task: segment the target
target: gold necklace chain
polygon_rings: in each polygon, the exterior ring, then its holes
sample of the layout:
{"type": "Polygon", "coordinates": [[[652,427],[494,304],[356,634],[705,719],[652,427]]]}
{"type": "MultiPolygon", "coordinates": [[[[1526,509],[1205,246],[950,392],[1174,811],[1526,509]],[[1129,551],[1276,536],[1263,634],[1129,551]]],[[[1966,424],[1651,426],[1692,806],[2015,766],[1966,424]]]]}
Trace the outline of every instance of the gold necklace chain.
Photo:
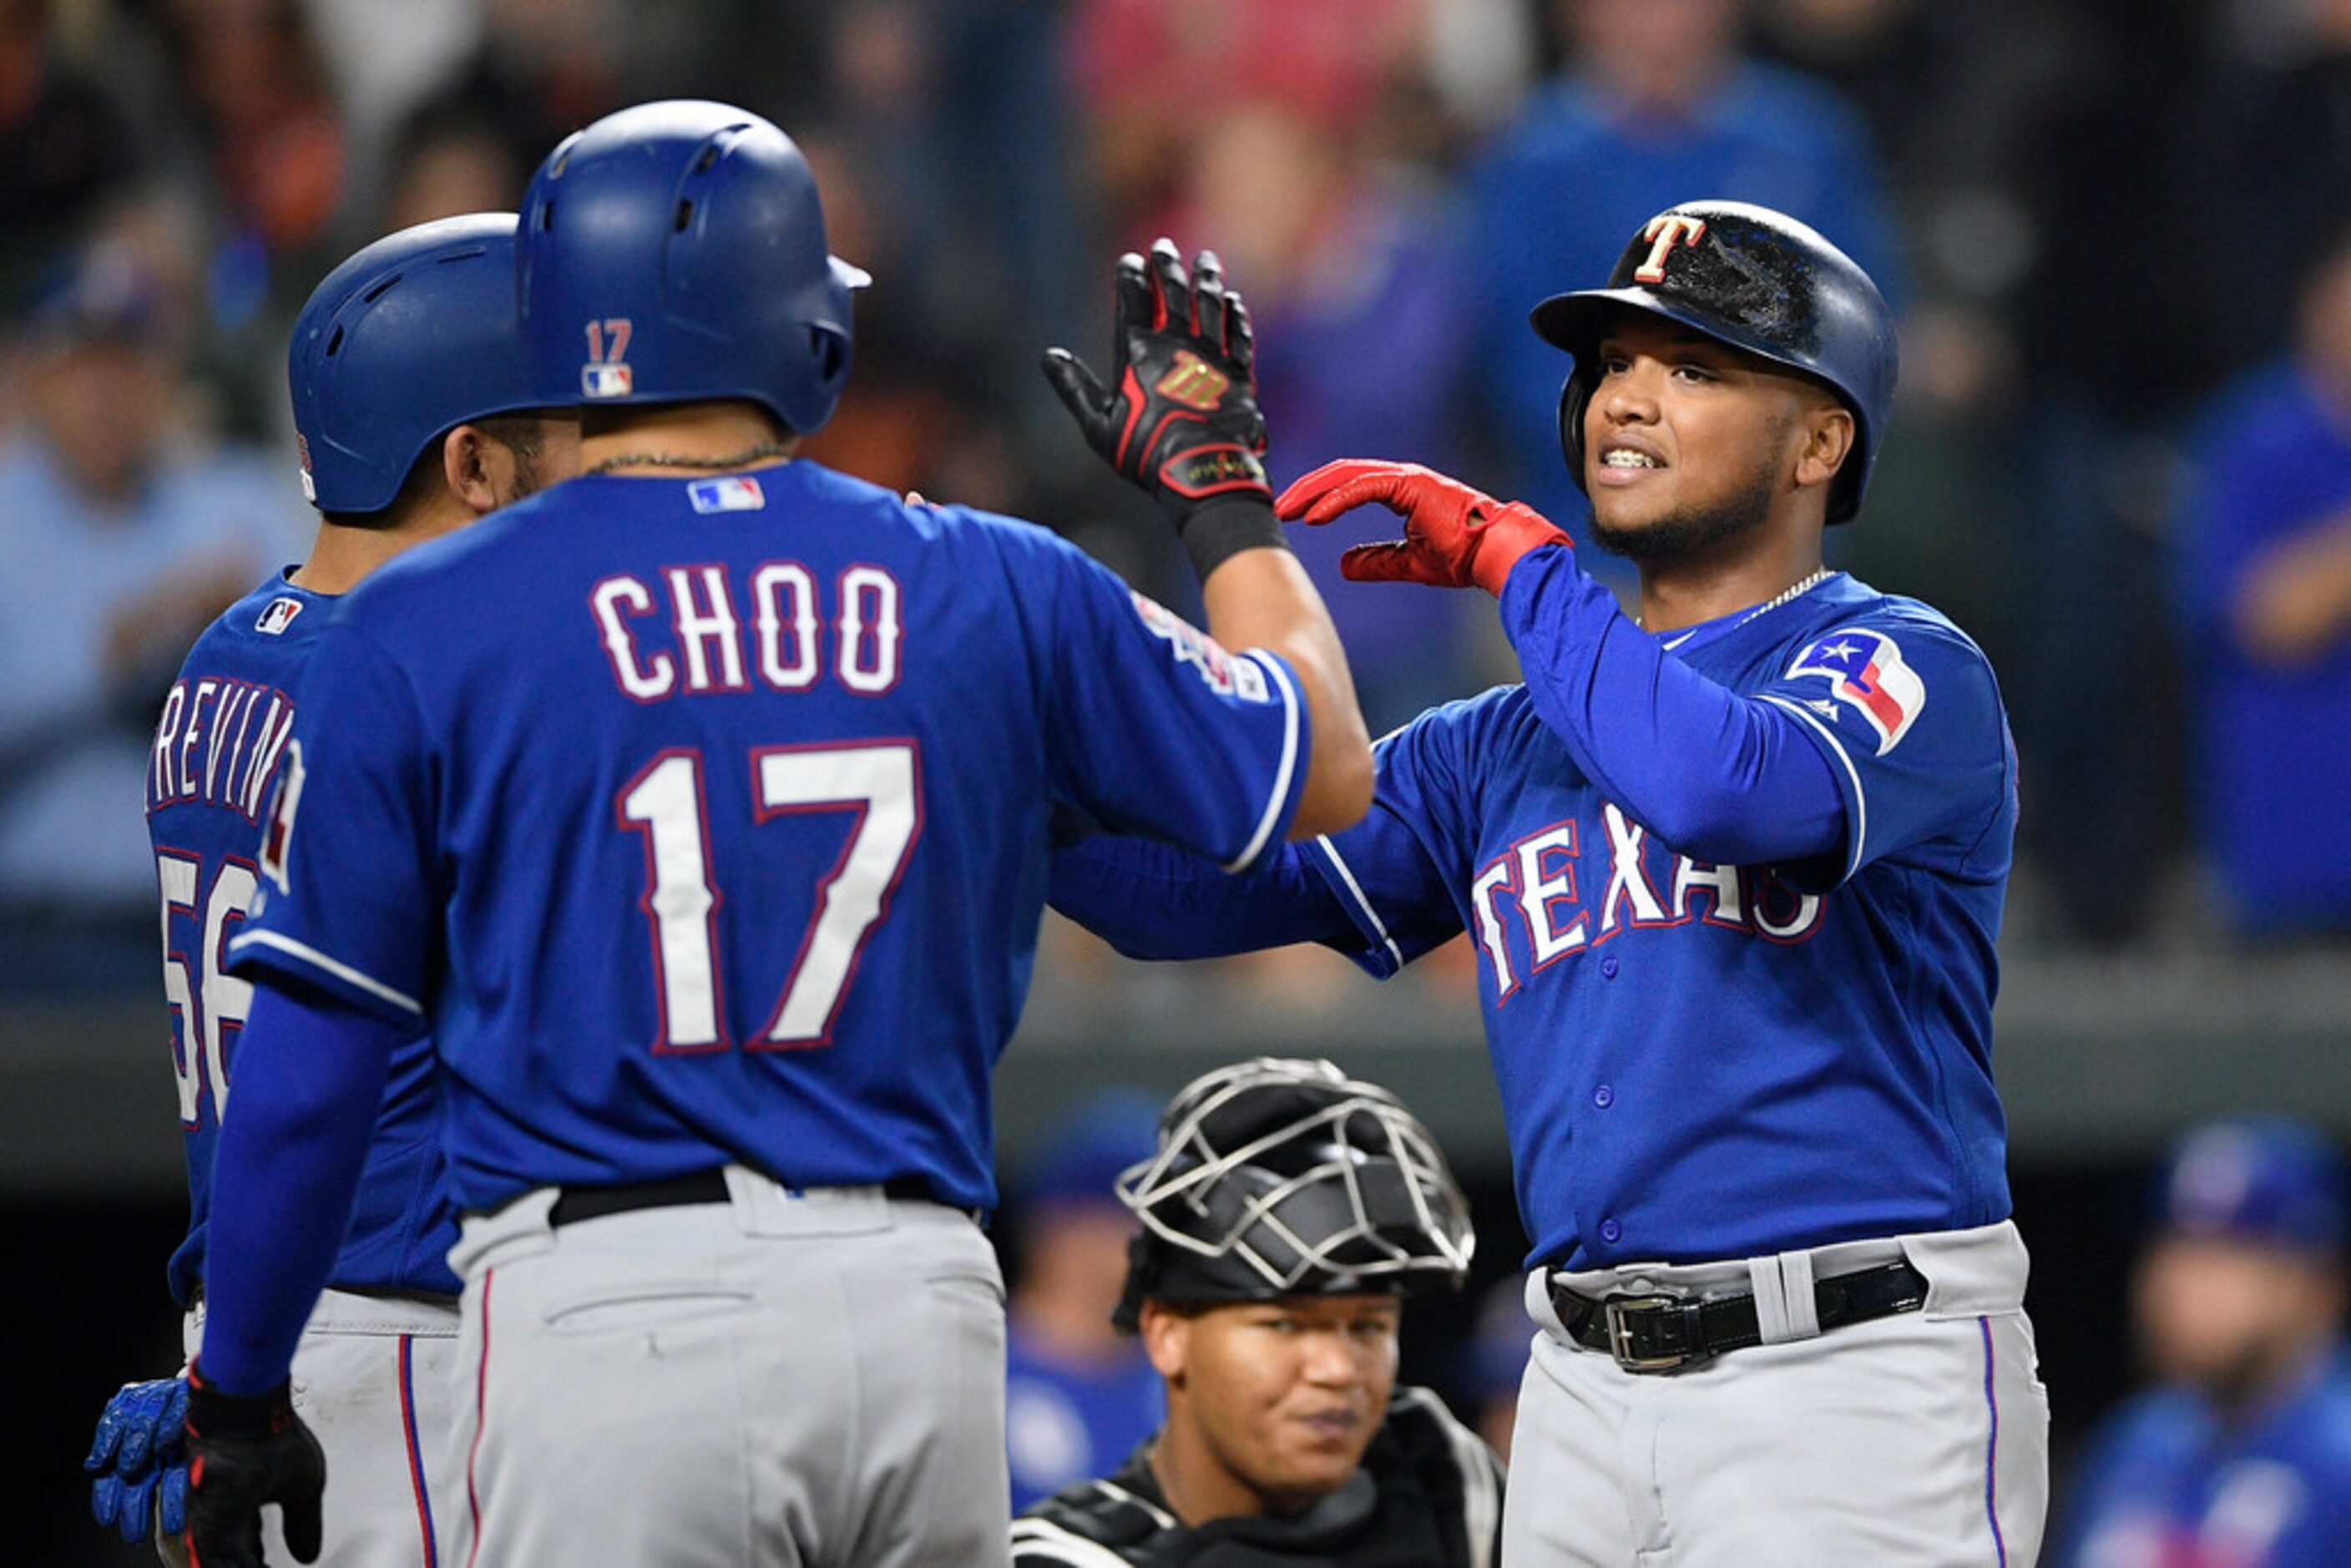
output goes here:
{"type": "MultiPolygon", "coordinates": [[[[1784,605],[1826,580],[1833,573],[1831,570],[1823,566],[1788,588],[1777,596],[1750,611],[1733,629],[1746,625],[1761,616],[1784,605]]],[[[1635,615],[1633,622],[1637,627],[1642,625],[1641,618],[1635,615]]]]}
{"type": "Polygon", "coordinates": [[[588,470],[590,474],[605,475],[622,467],[651,466],[698,469],[724,469],[743,466],[764,458],[778,457],[789,459],[792,455],[789,448],[774,443],[758,443],[737,453],[711,457],[695,457],[664,454],[624,454],[603,460],[588,470]]]}
{"type": "Polygon", "coordinates": [[[1781,594],[1754,609],[1738,623],[1742,626],[1799,597],[1823,581],[1833,573],[1824,565],[1784,591],[1781,594]]]}

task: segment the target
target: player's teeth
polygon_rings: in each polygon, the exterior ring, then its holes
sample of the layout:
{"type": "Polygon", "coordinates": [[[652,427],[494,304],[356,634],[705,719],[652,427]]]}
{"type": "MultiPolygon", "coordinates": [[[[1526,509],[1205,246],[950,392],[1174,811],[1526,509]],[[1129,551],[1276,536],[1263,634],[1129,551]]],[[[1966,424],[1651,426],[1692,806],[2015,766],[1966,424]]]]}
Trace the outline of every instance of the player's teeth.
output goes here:
{"type": "Polygon", "coordinates": [[[1658,466],[1656,461],[1649,455],[1628,449],[1618,448],[1606,451],[1603,456],[1604,465],[1621,467],[1643,467],[1653,468],[1658,466]]]}

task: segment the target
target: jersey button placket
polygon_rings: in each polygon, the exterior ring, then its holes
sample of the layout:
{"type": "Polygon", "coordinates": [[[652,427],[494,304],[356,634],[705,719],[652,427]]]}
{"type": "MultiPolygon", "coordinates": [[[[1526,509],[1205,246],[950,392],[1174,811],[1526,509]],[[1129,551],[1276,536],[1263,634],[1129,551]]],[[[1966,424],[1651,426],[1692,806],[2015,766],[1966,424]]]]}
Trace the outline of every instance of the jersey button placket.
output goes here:
{"type": "Polygon", "coordinates": [[[1597,1087],[1593,1095],[1593,1102],[1595,1106],[1604,1110],[1608,1109],[1614,1102],[1615,1096],[1612,1086],[1604,1084],[1597,1087]]]}
{"type": "Polygon", "coordinates": [[[1618,959],[1612,955],[1604,957],[1600,967],[1604,978],[1613,979],[1616,976],[1619,967],[1618,959]]]}
{"type": "Polygon", "coordinates": [[[1604,1219],[1599,1228],[1603,1241],[1614,1243],[1620,1240],[1623,1233],[1623,1228],[1620,1223],[1613,1218],[1604,1219]]]}

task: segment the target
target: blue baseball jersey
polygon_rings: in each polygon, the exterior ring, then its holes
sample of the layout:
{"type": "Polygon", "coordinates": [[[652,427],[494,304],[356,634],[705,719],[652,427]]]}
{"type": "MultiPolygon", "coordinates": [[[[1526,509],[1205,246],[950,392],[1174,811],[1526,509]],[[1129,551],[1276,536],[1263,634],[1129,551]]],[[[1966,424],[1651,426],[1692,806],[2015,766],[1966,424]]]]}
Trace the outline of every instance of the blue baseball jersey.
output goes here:
{"type": "MultiPolygon", "coordinates": [[[[203,1278],[214,1143],[252,985],[225,967],[229,943],[243,928],[257,890],[259,827],[309,684],[308,664],[335,601],[273,576],[223,614],[196,642],[162,707],[147,775],[147,815],[161,887],[164,969],[191,1203],[190,1232],[171,1260],[168,1278],[175,1301],[189,1306],[203,1278]]],[[[456,1236],[439,1140],[440,1103],[428,1041],[420,1031],[393,1051],[385,1097],[368,1154],[359,1202],[331,1279],[339,1288],[455,1293],[459,1285],[444,1259],[456,1236]]]]}
{"type": "Polygon", "coordinates": [[[2053,1564],[2059,1568],[2334,1568],[2351,1561],[2351,1367],[2338,1358],[2262,1409],[2230,1422],[2203,1396],[2187,1389],[2154,1390],[2129,1402],[2102,1427],[2081,1465],[2053,1564]]]}
{"type": "Polygon", "coordinates": [[[1304,782],[1309,717],[1288,665],[1267,653],[1227,653],[1046,529],[961,508],[928,507],[803,462],[706,479],[589,476],[561,485],[382,569],[341,605],[297,727],[258,903],[231,954],[241,973],[286,977],[393,1018],[429,1019],[447,1076],[455,1197],[486,1207],[537,1185],[633,1183],[741,1161],[799,1186],[920,1178],[948,1203],[994,1205],[989,1074],[1016,1022],[1029,980],[1052,841],[1082,825],[1155,836],[1238,869],[1283,839],[1304,782]]]}
{"type": "Polygon", "coordinates": [[[1017,1319],[1008,1324],[1006,1406],[1008,1465],[1011,1487],[1011,1508],[1017,1512],[1072,1483],[1105,1474],[1158,1428],[1165,1416],[1165,1384],[1138,1343],[1122,1342],[1121,1354],[1108,1364],[1076,1364],[1055,1355],[1026,1335],[1017,1319]]]}
{"type": "MultiPolygon", "coordinates": [[[[1791,601],[1656,635],[1621,616],[1562,549],[1532,555],[1512,573],[1501,609],[1529,681],[1434,710],[1379,743],[1374,810],[1355,828],[1299,847],[1227,894],[1132,846],[1083,845],[1056,872],[1055,904],[1134,952],[1176,956],[1184,926],[1217,925],[1252,944],[1322,939],[1381,977],[1465,930],[1479,952],[1483,1019],[1512,1150],[1517,1197],[1536,1263],[1575,1269],[1755,1256],[1845,1239],[1988,1224],[2008,1216],[2003,1123],[1990,1061],[1998,930],[2016,816],[2014,755],[1992,671],[1976,646],[1933,610],[1838,575],[1791,601]],[[1708,723],[1749,703],[1762,732],[1810,743],[1825,762],[1844,828],[1820,853],[1750,863],[1656,830],[1713,729],[1658,724],[1675,662],[1711,685],[1708,723]],[[1589,643],[1647,638],[1631,684],[1594,680],[1589,643]],[[1619,791],[1593,780],[1600,753],[1628,760],[1619,791]]],[[[1755,796],[1747,816],[1688,829],[1734,843],[1769,836],[1780,804],[1755,796]]]]}

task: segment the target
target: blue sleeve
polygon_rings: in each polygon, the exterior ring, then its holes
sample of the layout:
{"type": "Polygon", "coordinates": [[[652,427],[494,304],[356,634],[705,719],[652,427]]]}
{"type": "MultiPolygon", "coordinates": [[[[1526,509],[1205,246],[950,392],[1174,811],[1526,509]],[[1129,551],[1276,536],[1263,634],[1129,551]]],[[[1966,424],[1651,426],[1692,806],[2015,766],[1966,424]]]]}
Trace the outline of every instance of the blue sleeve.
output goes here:
{"type": "Polygon", "coordinates": [[[1612,594],[1583,571],[1572,549],[1553,547],[1530,554],[1510,574],[1501,600],[1502,617],[1539,714],[1594,785],[1664,842],[1694,858],[1727,864],[1782,864],[1827,855],[1847,842],[1844,801],[1829,763],[1795,717],[1769,703],[1740,696],[1674,658],[1621,612],[1612,594]]]}
{"type": "Polygon", "coordinates": [[[1354,933],[1353,924],[1308,862],[1305,845],[1279,844],[1244,873],[1229,876],[1209,862],[1168,846],[1132,838],[1101,837],[1088,840],[1054,856],[1050,888],[1050,905],[1132,958],[1193,959],[1233,955],[1310,941],[1342,944],[1354,933]]]}
{"type": "Polygon", "coordinates": [[[413,690],[391,660],[364,637],[335,627],[321,639],[266,826],[258,862],[262,881],[246,925],[228,949],[232,973],[319,989],[350,1005],[401,1020],[412,1030],[424,1016],[441,951],[439,913],[445,902],[431,845],[434,807],[430,751],[413,690]]]}
{"type": "Polygon", "coordinates": [[[225,1392],[263,1393],[286,1378],[298,1335],[329,1277],[345,1234],[383,1091],[390,1052],[406,1032],[395,1022],[316,993],[299,997],[259,985],[237,1049],[232,1115],[225,1113],[214,1160],[205,1285],[205,1321],[202,1359],[207,1376],[225,1392]]]}
{"type": "Polygon", "coordinates": [[[1442,706],[1378,741],[1374,750],[1376,785],[1373,807],[1364,820],[1340,833],[1318,837],[1309,845],[1310,862],[1354,927],[1354,943],[1342,950],[1374,977],[1385,978],[1464,929],[1479,838],[1482,789],[1506,781],[1512,769],[1504,765],[1464,763],[1464,747],[1474,748],[1480,727],[1493,723],[1494,705],[1486,698],[1442,706]]]}
{"type": "Polygon", "coordinates": [[[1310,749],[1309,714],[1288,664],[1267,652],[1232,653],[1071,547],[1057,549],[1061,589],[1049,657],[1051,761],[1056,792],[1108,831],[1149,837],[1202,855],[1230,871],[1241,870],[1285,838],[1303,788],[1310,749]]]}
{"type": "Polygon", "coordinates": [[[2007,873],[2017,815],[2016,758],[1996,680],[1983,653],[1948,622],[1910,601],[1881,601],[1879,606],[1818,632],[1756,696],[1794,720],[1818,747],[1843,801],[1846,830],[1841,867],[1802,868],[1802,880],[1827,886],[1875,862],[1896,859],[1959,880],[1991,881],[2007,873]]]}
{"type": "Polygon", "coordinates": [[[1199,959],[1313,940],[1341,951],[1376,977],[1384,978],[1463,929],[1451,867],[1466,866],[1475,831],[1474,790],[1451,764],[1456,732],[1473,706],[1455,703],[1379,741],[1374,752],[1378,785],[1368,817],[1342,833],[1279,847],[1244,874],[1228,877],[1195,857],[1130,839],[1092,839],[1060,852],[1053,861],[1051,904],[1132,958],[1199,959]]]}

